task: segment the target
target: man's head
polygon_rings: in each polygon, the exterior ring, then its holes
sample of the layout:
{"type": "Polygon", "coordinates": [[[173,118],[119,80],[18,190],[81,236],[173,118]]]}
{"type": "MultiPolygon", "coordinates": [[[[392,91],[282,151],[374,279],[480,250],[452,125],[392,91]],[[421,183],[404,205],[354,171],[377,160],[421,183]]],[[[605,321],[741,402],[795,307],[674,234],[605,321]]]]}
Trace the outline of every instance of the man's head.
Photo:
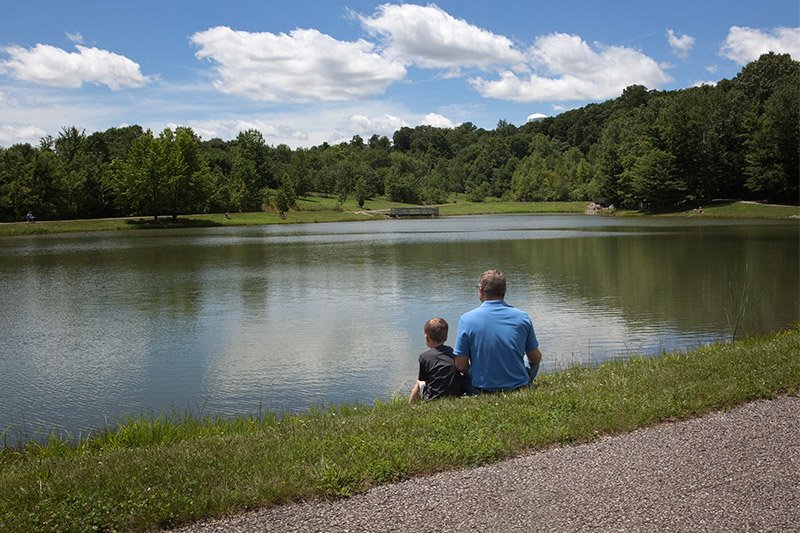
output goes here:
{"type": "Polygon", "coordinates": [[[506,280],[504,274],[498,270],[488,270],[479,277],[478,284],[479,293],[481,301],[490,300],[502,300],[506,292],[506,280]]]}
{"type": "Polygon", "coordinates": [[[426,341],[432,343],[434,347],[443,344],[447,339],[449,328],[448,323],[442,318],[432,318],[426,322],[424,329],[424,333],[426,337],[426,341]]]}

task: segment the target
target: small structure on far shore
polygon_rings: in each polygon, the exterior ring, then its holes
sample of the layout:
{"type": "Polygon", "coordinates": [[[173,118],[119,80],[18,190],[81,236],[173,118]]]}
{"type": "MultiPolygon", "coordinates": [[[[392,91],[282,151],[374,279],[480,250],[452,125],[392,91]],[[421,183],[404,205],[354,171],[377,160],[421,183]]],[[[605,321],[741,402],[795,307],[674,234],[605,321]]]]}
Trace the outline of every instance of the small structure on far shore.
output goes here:
{"type": "Polygon", "coordinates": [[[412,207],[410,208],[394,208],[390,209],[389,216],[395,218],[437,218],[439,215],[439,207],[412,207]]]}

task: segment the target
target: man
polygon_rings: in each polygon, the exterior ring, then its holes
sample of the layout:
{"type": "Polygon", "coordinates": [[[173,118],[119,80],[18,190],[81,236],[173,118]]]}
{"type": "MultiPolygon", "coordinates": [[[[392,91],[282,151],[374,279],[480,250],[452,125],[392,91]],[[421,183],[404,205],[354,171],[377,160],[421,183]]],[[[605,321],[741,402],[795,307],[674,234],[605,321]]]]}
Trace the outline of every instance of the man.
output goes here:
{"type": "Polygon", "coordinates": [[[472,385],[477,393],[513,390],[529,385],[537,373],[542,356],[529,315],[505,302],[506,280],[502,272],[490,269],[480,276],[477,288],[481,305],[460,317],[454,350],[457,369],[464,373],[471,372],[472,385]],[[530,365],[530,370],[525,363],[526,354],[530,365]]]}

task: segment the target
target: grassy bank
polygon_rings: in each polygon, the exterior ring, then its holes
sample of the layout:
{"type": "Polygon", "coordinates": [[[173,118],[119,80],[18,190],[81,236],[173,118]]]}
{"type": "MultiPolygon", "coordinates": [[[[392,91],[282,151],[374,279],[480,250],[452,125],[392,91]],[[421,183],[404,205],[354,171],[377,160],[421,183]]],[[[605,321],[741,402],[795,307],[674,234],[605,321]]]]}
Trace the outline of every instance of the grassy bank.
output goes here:
{"type": "Polygon", "coordinates": [[[445,216],[487,214],[522,214],[526,213],[537,214],[553,214],[557,213],[574,214],[581,214],[585,212],[588,202],[583,201],[573,202],[522,202],[500,201],[469,202],[459,199],[455,202],[440,206],[440,215],[445,216]]]}
{"type": "MultiPolygon", "coordinates": [[[[174,222],[168,217],[159,217],[158,222],[154,222],[153,217],[139,217],[61,221],[41,221],[31,224],[25,222],[0,224],[0,237],[42,234],[144,229],[167,229],[201,227],[246,226],[257,225],[354,221],[385,218],[392,207],[406,207],[410,205],[379,199],[368,200],[362,208],[353,198],[342,203],[335,197],[311,196],[298,199],[296,208],[286,213],[286,219],[281,219],[277,212],[262,212],[232,213],[229,219],[221,213],[182,215],[174,222]]],[[[587,202],[507,202],[491,201],[476,203],[454,198],[454,203],[440,205],[441,216],[456,215],[528,213],[583,213],[587,202]]]]}
{"type": "Polygon", "coordinates": [[[717,201],[709,204],[690,209],[649,213],[634,211],[617,210],[613,214],[623,216],[648,216],[673,217],[722,218],[757,219],[761,218],[772,219],[783,219],[800,218],[800,207],[796,206],[779,205],[740,201],[717,201]]]}
{"type": "Polygon", "coordinates": [[[666,420],[687,417],[749,401],[800,392],[800,328],[762,338],[700,348],[692,352],[614,361],[593,368],[575,367],[540,377],[537,387],[522,392],[448,400],[409,406],[401,398],[369,406],[342,406],[279,418],[269,414],[231,420],[196,420],[189,417],[133,421],[75,446],[52,441],[48,446],[29,445],[24,449],[3,449],[0,455],[0,531],[66,530],[140,530],[173,525],[204,517],[307,498],[349,495],[379,484],[442,470],[469,467],[557,444],[582,442],[666,420]]]}
{"type": "MultiPolygon", "coordinates": [[[[280,219],[277,212],[234,213],[227,220],[222,213],[183,215],[173,222],[169,217],[160,217],[156,224],[151,217],[140,217],[59,221],[39,221],[33,224],[22,222],[0,224],[0,237],[42,234],[143,229],[157,229],[302,223],[354,221],[384,218],[391,207],[408,207],[409,205],[380,199],[368,200],[363,207],[358,206],[355,200],[349,199],[343,203],[332,197],[309,196],[300,198],[297,203],[297,209],[288,212],[285,219],[280,219]]],[[[537,214],[556,213],[577,214],[585,212],[588,202],[506,202],[489,199],[483,202],[470,202],[463,199],[463,195],[454,195],[450,202],[440,206],[440,215],[445,216],[488,214],[537,214]]],[[[659,213],[655,216],[701,217],[710,218],[755,218],[786,219],[800,217],[800,208],[793,206],[767,205],[748,202],[715,203],[704,208],[701,214],[695,209],[683,211],[659,213]]],[[[617,216],[651,216],[640,212],[615,210],[613,214],[617,216]]]]}

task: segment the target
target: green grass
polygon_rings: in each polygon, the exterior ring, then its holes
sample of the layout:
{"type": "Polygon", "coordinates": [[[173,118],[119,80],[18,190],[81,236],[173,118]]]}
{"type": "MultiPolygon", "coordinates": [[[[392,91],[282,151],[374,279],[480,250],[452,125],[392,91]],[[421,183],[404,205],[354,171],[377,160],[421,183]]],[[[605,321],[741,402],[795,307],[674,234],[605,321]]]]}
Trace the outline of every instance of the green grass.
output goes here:
{"type": "Polygon", "coordinates": [[[499,201],[470,202],[459,199],[455,203],[447,204],[440,206],[440,216],[486,214],[506,214],[529,213],[536,214],[557,213],[580,214],[585,212],[588,202],[583,201],[575,202],[521,202],[499,201]]]}
{"type": "Polygon", "coordinates": [[[800,392],[800,328],[767,337],[705,347],[689,352],[611,361],[593,368],[575,367],[539,377],[537,387],[520,392],[408,405],[402,397],[368,406],[346,405],[280,417],[270,414],[234,419],[197,419],[177,414],[153,419],[135,419],[75,445],[54,439],[47,445],[30,444],[20,449],[4,448],[0,454],[0,531],[66,530],[147,530],[256,507],[306,499],[350,495],[380,484],[439,471],[474,466],[558,444],[579,443],[663,421],[684,418],[762,398],[800,392]]]}
{"type": "MultiPolygon", "coordinates": [[[[674,217],[717,218],[731,218],[754,219],[760,218],[781,219],[800,218],[800,207],[794,206],[779,205],[740,201],[721,201],[702,206],[702,213],[695,208],[677,211],[658,212],[655,216],[674,217]]],[[[616,210],[615,215],[628,216],[646,216],[645,214],[633,211],[616,210]]]]}
{"type": "MultiPolygon", "coordinates": [[[[0,237],[42,234],[144,229],[158,229],[324,222],[355,221],[384,218],[386,212],[393,207],[409,206],[379,198],[366,201],[364,207],[359,207],[354,199],[348,198],[343,204],[336,197],[308,196],[297,200],[297,209],[287,212],[285,220],[281,220],[276,212],[261,212],[233,213],[230,219],[225,219],[222,213],[183,215],[173,222],[169,217],[160,217],[158,223],[154,223],[152,217],[140,217],[59,221],[39,221],[33,224],[23,222],[15,223],[0,223],[0,237]]],[[[441,216],[530,213],[535,214],[556,213],[577,214],[585,212],[588,202],[510,202],[489,198],[483,202],[470,202],[463,199],[462,195],[453,195],[450,202],[439,206],[441,216]]],[[[661,213],[655,216],[686,216],[737,218],[770,218],[775,219],[800,218],[800,208],[793,206],[768,205],[745,202],[731,202],[704,206],[702,215],[695,210],[661,213]]],[[[612,214],[616,216],[649,216],[635,211],[616,210],[612,214]]]]}

